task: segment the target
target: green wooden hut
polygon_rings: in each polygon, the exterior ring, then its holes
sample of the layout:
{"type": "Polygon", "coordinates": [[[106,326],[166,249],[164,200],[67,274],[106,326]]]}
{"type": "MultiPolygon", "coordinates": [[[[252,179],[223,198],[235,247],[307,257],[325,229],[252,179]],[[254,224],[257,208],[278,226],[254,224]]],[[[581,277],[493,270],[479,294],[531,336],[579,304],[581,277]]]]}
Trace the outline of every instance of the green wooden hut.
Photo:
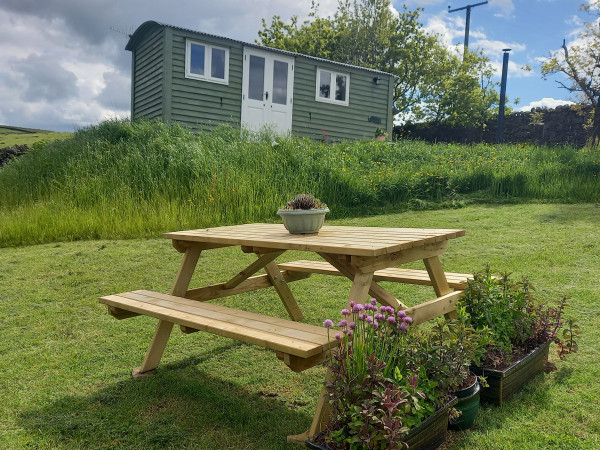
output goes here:
{"type": "Polygon", "coordinates": [[[393,117],[392,109],[394,77],[388,73],[267,47],[151,21],[146,21],[132,34],[126,47],[132,54],[131,117],[160,118],[166,122],[179,122],[196,129],[209,129],[222,122],[255,130],[267,125],[280,132],[327,141],[364,139],[374,139],[377,128],[381,128],[391,136],[393,117]]]}

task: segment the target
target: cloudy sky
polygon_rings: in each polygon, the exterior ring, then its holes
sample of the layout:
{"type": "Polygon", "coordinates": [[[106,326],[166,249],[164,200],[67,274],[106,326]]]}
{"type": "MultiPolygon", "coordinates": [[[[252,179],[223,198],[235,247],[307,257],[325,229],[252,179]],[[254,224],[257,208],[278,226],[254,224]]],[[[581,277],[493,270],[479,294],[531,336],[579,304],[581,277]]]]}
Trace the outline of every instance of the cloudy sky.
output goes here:
{"type": "MultiPolygon", "coordinates": [[[[306,19],[311,4],[311,0],[174,0],[170,1],[142,0],[0,0],[0,124],[64,131],[69,131],[110,118],[127,116],[130,108],[130,53],[124,50],[127,40],[126,34],[131,33],[145,20],[154,20],[250,42],[254,41],[261,26],[261,18],[269,18],[276,14],[287,20],[294,14],[306,19]]],[[[512,48],[509,70],[508,93],[511,99],[521,98],[520,108],[543,105],[554,106],[570,99],[554,80],[542,81],[540,74],[540,59],[561,46],[563,38],[575,40],[584,20],[591,19],[578,9],[581,0],[489,0],[489,4],[473,8],[471,18],[470,48],[480,47],[493,62],[499,77],[503,48],[512,48]],[[529,72],[520,70],[526,63],[534,69],[529,72]]],[[[448,0],[406,0],[392,2],[399,10],[405,2],[410,8],[423,7],[422,20],[429,31],[441,34],[449,46],[464,42],[465,11],[448,14],[448,0]]],[[[320,0],[320,13],[325,16],[335,12],[338,0],[320,0]]],[[[449,0],[453,9],[481,1],[449,0]]]]}

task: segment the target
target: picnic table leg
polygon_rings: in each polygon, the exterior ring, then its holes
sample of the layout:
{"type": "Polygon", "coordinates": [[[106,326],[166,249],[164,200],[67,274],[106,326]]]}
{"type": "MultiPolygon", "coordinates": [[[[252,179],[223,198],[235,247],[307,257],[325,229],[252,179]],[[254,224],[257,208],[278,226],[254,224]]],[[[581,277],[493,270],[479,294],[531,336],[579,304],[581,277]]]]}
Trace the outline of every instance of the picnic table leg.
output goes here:
{"type": "MultiPolygon", "coordinates": [[[[394,308],[405,308],[407,307],[390,293],[372,280],[371,282],[368,294],[375,298],[383,305],[390,306],[394,308]]],[[[323,253],[319,253],[319,255],[334,267],[343,275],[353,281],[356,270],[352,266],[337,259],[335,255],[323,253]]],[[[359,303],[364,301],[362,299],[359,303]]]]}
{"type": "Polygon", "coordinates": [[[264,268],[272,284],[279,296],[292,320],[297,321],[301,320],[304,316],[300,309],[279,268],[275,261],[271,261],[263,267],[264,268]]]}
{"type": "MultiPolygon", "coordinates": [[[[173,327],[173,323],[160,319],[143,362],[141,366],[133,369],[132,374],[133,378],[138,379],[147,377],[154,374],[159,364],[165,349],[173,327]]],[[[190,247],[186,249],[183,259],[170,293],[175,296],[184,297],[198,261],[202,249],[195,247],[190,247]]]]}
{"type": "MultiPolygon", "coordinates": [[[[310,428],[303,433],[295,435],[289,435],[287,438],[287,442],[303,445],[306,440],[313,437],[324,429],[329,423],[331,415],[332,407],[330,403],[327,388],[323,387],[320,395],[310,428]]],[[[328,367],[325,378],[325,382],[331,382],[333,379],[333,372],[328,367]]]]}
{"type": "MultiPolygon", "coordinates": [[[[435,292],[438,297],[444,296],[452,292],[452,290],[449,286],[445,274],[438,256],[434,256],[423,260],[433,286],[435,292]]],[[[458,316],[455,310],[444,315],[448,319],[452,319],[458,316]]]]}

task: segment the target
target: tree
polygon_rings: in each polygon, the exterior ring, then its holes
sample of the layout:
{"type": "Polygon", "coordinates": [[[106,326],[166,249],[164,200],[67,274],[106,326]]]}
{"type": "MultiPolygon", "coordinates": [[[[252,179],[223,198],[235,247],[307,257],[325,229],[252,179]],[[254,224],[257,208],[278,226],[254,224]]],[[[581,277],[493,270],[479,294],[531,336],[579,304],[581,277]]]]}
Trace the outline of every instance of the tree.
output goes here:
{"type": "Polygon", "coordinates": [[[545,80],[549,75],[560,73],[567,77],[567,82],[557,81],[560,86],[575,95],[580,104],[591,105],[593,112],[589,137],[589,144],[594,145],[600,144],[600,0],[592,0],[587,4],[582,4],[580,8],[597,17],[592,22],[587,22],[576,40],[567,45],[564,39],[560,50],[553,52],[549,58],[542,65],[542,74],[545,80]]]}
{"type": "Polygon", "coordinates": [[[292,17],[289,24],[284,23],[279,16],[273,16],[269,26],[264,18],[257,43],[268,46],[389,72],[396,75],[394,102],[397,112],[407,111],[420,100],[420,92],[426,88],[429,60],[428,56],[438,44],[436,38],[426,35],[419,20],[420,9],[410,11],[406,7],[397,15],[391,10],[389,0],[341,0],[334,17],[319,18],[317,3],[313,2],[309,19],[299,25],[297,16],[292,17]]]}
{"type": "Polygon", "coordinates": [[[479,87],[479,80],[485,70],[489,71],[489,61],[476,55],[461,62],[440,42],[437,36],[428,35],[419,20],[421,9],[409,10],[405,5],[401,11],[392,10],[390,0],[340,0],[337,10],[333,17],[319,18],[317,3],[313,2],[309,19],[299,25],[297,17],[293,16],[288,24],[284,23],[279,16],[273,16],[270,26],[264,18],[257,43],[264,45],[388,72],[395,75],[394,96],[395,113],[407,113],[413,110],[418,112],[421,119],[431,118],[459,120],[465,120],[464,125],[471,125],[482,115],[481,106],[489,102],[493,89],[479,87]],[[445,100],[445,104],[434,105],[436,100],[445,100]],[[430,102],[428,107],[422,107],[423,102],[430,102]]]}
{"type": "Polygon", "coordinates": [[[488,59],[480,53],[468,51],[461,62],[457,53],[444,51],[434,57],[436,72],[430,75],[432,82],[426,94],[419,105],[412,110],[416,119],[430,120],[436,123],[446,123],[451,125],[468,126],[482,126],[487,120],[491,119],[499,102],[499,95],[495,88],[498,84],[492,81],[493,72],[488,59]]]}

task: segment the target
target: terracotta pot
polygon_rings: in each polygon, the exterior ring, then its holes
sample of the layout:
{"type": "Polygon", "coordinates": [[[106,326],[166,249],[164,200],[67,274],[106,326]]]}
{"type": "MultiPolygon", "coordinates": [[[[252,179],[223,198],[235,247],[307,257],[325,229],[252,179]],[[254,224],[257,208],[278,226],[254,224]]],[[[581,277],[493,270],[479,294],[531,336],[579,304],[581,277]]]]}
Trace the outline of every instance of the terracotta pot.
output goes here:
{"type": "Polygon", "coordinates": [[[550,341],[541,345],[532,351],[527,355],[504,370],[496,370],[472,366],[470,371],[479,376],[484,376],[489,386],[481,389],[481,401],[485,403],[489,403],[501,405],[512,397],[525,384],[546,368],[544,364],[548,357],[550,341]]]}

